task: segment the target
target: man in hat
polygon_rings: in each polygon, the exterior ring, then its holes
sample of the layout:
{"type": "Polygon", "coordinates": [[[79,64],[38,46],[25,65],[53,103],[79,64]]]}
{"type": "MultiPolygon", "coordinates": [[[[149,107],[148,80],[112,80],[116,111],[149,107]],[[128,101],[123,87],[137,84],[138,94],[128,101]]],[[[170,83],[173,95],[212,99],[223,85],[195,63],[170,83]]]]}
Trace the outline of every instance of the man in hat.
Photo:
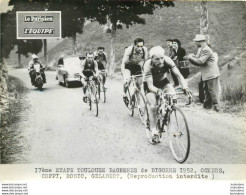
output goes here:
{"type": "Polygon", "coordinates": [[[197,55],[191,54],[190,54],[186,57],[191,63],[192,64],[196,66],[200,66],[201,70],[201,75],[203,83],[203,87],[205,98],[203,103],[203,107],[209,109],[213,108],[216,112],[220,110],[219,105],[219,101],[220,97],[219,92],[220,88],[219,77],[220,75],[218,65],[217,66],[218,61],[218,57],[206,43],[206,39],[205,35],[199,34],[197,34],[194,40],[194,41],[197,46],[199,51],[198,51],[197,55]]]}
{"type": "MultiPolygon", "coordinates": [[[[31,71],[34,70],[34,66],[35,64],[39,64],[41,69],[45,67],[43,65],[40,61],[37,55],[35,54],[32,55],[32,60],[29,62],[28,67],[29,73],[31,80],[32,85],[34,85],[35,81],[35,75],[36,75],[35,71],[31,71]]],[[[46,83],[46,77],[44,71],[45,70],[41,70],[40,72],[43,79],[43,82],[46,83]]]]}

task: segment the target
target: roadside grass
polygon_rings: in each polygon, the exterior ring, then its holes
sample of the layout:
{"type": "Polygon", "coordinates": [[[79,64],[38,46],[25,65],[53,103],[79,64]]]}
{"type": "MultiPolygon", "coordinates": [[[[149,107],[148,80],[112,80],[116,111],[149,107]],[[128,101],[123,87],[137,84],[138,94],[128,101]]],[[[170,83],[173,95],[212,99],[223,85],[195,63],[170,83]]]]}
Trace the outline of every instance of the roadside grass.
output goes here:
{"type": "MultiPolygon", "coordinates": [[[[20,115],[19,115],[22,110],[25,109],[22,102],[25,95],[28,91],[29,90],[25,87],[23,82],[17,78],[16,77],[8,76],[8,80],[7,82],[9,94],[9,109],[10,111],[8,117],[8,122],[6,126],[2,127],[1,126],[0,135],[1,143],[0,141],[1,154],[0,163],[11,163],[11,154],[18,152],[20,152],[18,148],[19,147],[13,147],[17,144],[17,138],[18,134],[19,133],[14,130],[10,130],[10,126],[17,123],[20,119],[20,115]]],[[[26,101],[25,103],[25,107],[28,107],[28,103],[26,101]]]]}
{"type": "Polygon", "coordinates": [[[245,89],[246,89],[242,84],[238,86],[231,84],[226,84],[222,87],[221,98],[221,106],[225,113],[226,112],[239,112],[243,111],[246,103],[245,89]]]}

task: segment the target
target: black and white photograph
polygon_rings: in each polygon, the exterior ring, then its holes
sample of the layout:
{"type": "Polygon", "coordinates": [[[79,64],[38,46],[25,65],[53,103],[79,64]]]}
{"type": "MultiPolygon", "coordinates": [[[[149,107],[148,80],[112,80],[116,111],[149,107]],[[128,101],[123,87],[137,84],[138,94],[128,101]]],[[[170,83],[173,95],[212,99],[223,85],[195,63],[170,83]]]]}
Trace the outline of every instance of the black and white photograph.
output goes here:
{"type": "MultiPolygon", "coordinates": [[[[245,115],[246,89],[246,1],[177,1],[113,0],[1,0],[0,17],[1,46],[0,65],[0,165],[31,165],[35,164],[66,165],[73,164],[82,165],[114,165],[139,166],[143,165],[182,166],[204,165],[207,169],[211,165],[231,165],[235,166],[246,164],[246,119],[245,115]]],[[[204,173],[220,173],[220,168],[204,170],[204,173]]]]}

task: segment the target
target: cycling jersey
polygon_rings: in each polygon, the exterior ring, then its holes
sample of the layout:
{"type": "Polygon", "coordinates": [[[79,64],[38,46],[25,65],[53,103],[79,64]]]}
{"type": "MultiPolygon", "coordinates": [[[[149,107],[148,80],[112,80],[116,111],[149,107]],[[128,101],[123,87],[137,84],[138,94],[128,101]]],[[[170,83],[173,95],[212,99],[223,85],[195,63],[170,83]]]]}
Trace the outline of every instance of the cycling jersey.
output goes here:
{"type": "MultiPolygon", "coordinates": [[[[166,76],[166,73],[170,70],[172,70],[175,66],[174,62],[169,58],[171,57],[165,56],[164,62],[158,66],[155,66],[151,60],[152,59],[149,59],[145,62],[144,67],[144,77],[147,77],[152,76],[153,80],[153,85],[158,88],[164,88],[169,82],[169,81],[166,76]]],[[[147,86],[145,85],[145,91],[148,92],[149,92],[148,88],[146,88],[147,86]]]]}
{"type": "Polygon", "coordinates": [[[85,76],[87,77],[94,76],[92,75],[98,71],[98,65],[96,61],[94,60],[90,63],[85,59],[86,60],[82,61],[81,66],[82,71],[85,76]]]}
{"type": "Polygon", "coordinates": [[[107,62],[107,57],[105,52],[101,53],[97,52],[95,54],[94,60],[96,60],[98,64],[98,69],[100,70],[104,70],[105,68],[105,66],[107,62]]]}
{"type": "Polygon", "coordinates": [[[123,60],[125,63],[125,69],[131,70],[130,71],[132,76],[133,75],[140,74],[142,71],[142,66],[141,68],[140,62],[144,62],[146,60],[147,52],[147,48],[145,47],[142,48],[140,52],[136,52],[134,48],[134,46],[128,46],[130,47],[126,48],[125,53],[123,59],[123,60]]]}

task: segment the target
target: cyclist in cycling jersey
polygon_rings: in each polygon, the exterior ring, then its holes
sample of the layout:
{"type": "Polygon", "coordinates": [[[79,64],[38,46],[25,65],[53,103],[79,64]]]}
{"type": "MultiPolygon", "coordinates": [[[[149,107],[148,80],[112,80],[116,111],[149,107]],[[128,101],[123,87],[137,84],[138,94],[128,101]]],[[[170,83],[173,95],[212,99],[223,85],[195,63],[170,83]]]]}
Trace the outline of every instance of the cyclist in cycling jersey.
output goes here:
{"type": "Polygon", "coordinates": [[[85,80],[89,78],[91,76],[97,76],[99,75],[98,66],[97,62],[94,60],[94,56],[93,52],[89,52],[87,53],[86,54],[86,59],[84,59],[81,63],[82,74],[80,75],[82,76],[81,80],[83,87],[83,100],[85,103],[87,99],[86,95],[87,83],[85,80]]]}
{"type": "MultiPolygon", "coordinates": [[[[131,75],[137,75],[142,73],[142,67],[145,60],[147,60],[148,53],[147,49],[144,45],[144,40],[140,38],[138,38],[134,40],[134,45],[132,45],[126,48],[125,51],[122,61],[121,68],[122,73],[124,82],[123,89],[124,93],[123,96],[124,102],[128,102],[126,95],[127,85],[128,82],[131,75]]],[[[142,82],[142,78],[138,78],[136,83],[138,88],[140,88],[142,82]]]]}
{"type": "Polygon", "coordinates": [[[170,70],[176,75],[184,90],[188,90],[187,84],[180,72],[171,58],[165,55],[164,49],[160,46],[152,47],[149,53],[150,58],[144,64],[144,81],[148,84],[144,85],[144,89],[148,106],[149,117],[150,123],[150,128],[146,128],[146,133],[150,143],[154,144],[160,142],[159,139],[158,131],[156,128],[156,109],[157,103],[156,98],[162,91],[162,90],[167,88],[168,92],[175,93],[173,86],[169,82],[166,76],[167,71],[170,70]]]}
{"type": "MultiPolygon", "coordinates": [[[[106,69],[107,61],[107,55],[104,50],[106,49],[102,46],[99,46],[97,51],[96,51],[94,55],[95,55],[94,60],[96,60],[98,64],[98,68],[101,72],[101,70],[105,70],[106,69]]],[[[103,80],[103,84],[105,84],[106,80],[106,74],[103,74],[102,76],[103,80]]]]}

